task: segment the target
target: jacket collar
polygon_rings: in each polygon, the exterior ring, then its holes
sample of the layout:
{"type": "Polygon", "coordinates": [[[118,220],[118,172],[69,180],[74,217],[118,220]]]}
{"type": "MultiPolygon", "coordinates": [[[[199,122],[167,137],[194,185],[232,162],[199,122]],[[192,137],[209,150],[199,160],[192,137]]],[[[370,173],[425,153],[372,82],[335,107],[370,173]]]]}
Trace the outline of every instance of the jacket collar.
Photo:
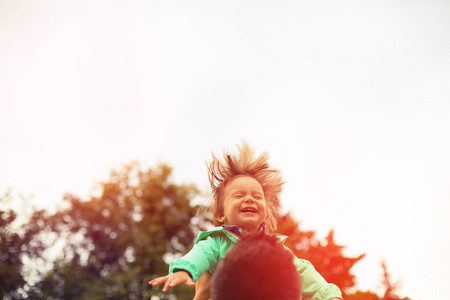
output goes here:
{"type": "MultiPolygon", "coordinates": [[[[243,228],[239,226],[235,225],[222,225],[223,229],[227,231],[231,232],[239,237],[248,232],[243,228]]],[[[258,231],[261,231],[266,232],[266,230],[265,226],[261,225],[258,229],[258,231]]]]}
{"type": "MultiPolygon", "coordinates": [[[[237,234],[231,231],[227,230],[222,226],[219,226],[207,231],[201,231],[199,232],[196,240],[195,243],[197,243],[201,240],[205,239],[209,236],[222,233],[226,235],[230,241],[235,242],[236,242],[243,233],[239,234],[237,234]]],[[[284,243],[284,242],[288,237],[284,235],[276,233],[269,233],[269,234],[277,236],[278,240],[282,243],[284,243]]],[[[265,228],[263,229],[259,229],[261,230],[265,230],[265,228]]]]}

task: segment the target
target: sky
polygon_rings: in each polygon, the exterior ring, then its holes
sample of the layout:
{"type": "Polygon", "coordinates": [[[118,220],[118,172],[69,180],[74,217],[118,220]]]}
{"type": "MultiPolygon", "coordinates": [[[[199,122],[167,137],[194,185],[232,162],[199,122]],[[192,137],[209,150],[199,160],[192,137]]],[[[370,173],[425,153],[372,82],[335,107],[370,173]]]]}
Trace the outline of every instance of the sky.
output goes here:
{"type": "Polygon", "coordinates": [[[163,161],[174,168],[174,182],[193,183],[208,191],[206,164],[212,153],[233,152],[236,144],[246,142],[256,149],[256,153],[269,152],[272,164],[281,169],[286,182],[282,196],[283,211],[292,213],[303,229],[314,230],[321,239],[333,228],[337,243],[347,246],[345,254],[355,256],[365,252],[367,256],[353,267],[360,289],[381,291],[381,260],[385,260],[394,280],[401,280],[400,295],[419,300],[442,298],[450,277],[450,155],[450,2],[441,0],[319,1],[214,0],[172,1],[0,1],[0,195],[10,189],[31,199],[36,206],[55,208],[66,191],[87,199],[99,182],[108,180],[110,171],[135,160],[149,167],[163,161]]]}

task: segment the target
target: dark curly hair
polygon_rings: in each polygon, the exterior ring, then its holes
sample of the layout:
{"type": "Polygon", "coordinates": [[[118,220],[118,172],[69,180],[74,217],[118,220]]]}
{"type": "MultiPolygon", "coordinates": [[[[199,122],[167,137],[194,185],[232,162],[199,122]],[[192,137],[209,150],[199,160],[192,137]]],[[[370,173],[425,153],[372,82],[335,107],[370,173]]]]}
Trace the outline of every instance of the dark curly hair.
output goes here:
{"type": "Polygon", "coordinates": [[[241,237],[234,246],[219,263],[215,273],[211,291],[211,296],[212,300],[246,300],[250,299],[267,300],[281,299],[286,300],[299,300],[301,297],[301,281],[300,276],[293,262],[293,254],[281,244],[276,236],[270,235],[260,231],[254,231],[246,234],[241,237]]]}

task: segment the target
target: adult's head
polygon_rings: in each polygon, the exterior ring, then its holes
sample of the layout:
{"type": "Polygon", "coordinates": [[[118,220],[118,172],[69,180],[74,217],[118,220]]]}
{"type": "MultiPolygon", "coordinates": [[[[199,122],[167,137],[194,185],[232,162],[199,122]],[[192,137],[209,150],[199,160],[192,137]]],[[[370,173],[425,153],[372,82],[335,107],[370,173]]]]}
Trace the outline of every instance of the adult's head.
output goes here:
{"type": "Polygon", "coordinates": [[[211,296],[212,300],[247,300],[251,299],[266,300],[299,300],[301,297],[301,284],[300,277],[293,263],[293,254],[282,245],[276,236],[269,235],[261,231],[252,231],[244,235],[226,255],[219,264],[215,272],[211,292],[211,296]]]}

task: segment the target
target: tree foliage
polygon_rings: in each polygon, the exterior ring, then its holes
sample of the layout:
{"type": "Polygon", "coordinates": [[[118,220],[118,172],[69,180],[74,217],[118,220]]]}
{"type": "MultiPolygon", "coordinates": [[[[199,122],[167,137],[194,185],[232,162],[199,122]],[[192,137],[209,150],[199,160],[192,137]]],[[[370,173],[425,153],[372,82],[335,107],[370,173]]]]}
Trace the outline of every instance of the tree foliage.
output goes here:
{"type": "Polygon", "coordinates": [[[352,267],[359,261],[364,258],[365,254],[361,254],[356,257],[348,257],[343,254],[345,247],[337,244],[334,239],[334,230],[330,231],[325,239],[320,242],[316,237],[314,231],[302,231],[300,228],[300,223],[293,219],[290,213],[278,217],[278,231],[283,234],[289,236],[285,243],[294,253],[297,257],[309,260],[320,274],[329,282],[335,284],[342,289],[345,300],[411,300],[409,297],[403,298],[397,295],[397,290],[399,286],[398,282],[393,283],[384,261],[381,265],[383,272],[382,283],[385,289],[384,295],[380,296],[373,292],[369,291],[354,291],[356,286],[356,277],[351,271],[352,267]]]}
{"type": "Polygon", "coordinates": [[[0,294],[4,295],[12,293],[25,284],[25,280],[21,275],[21,269],[23,265],[20,255],[24,241],[18,234],[12,231],[11,227],[17,216],[17,215],[13,210],[0,210],[0,294]]]}
{"type": "Polygon", "coordinates": [[[3,295],[3,299],[23,299],[29,292],[28,278],[33,276],[37,273],[31,266],[27,264],[31,259],[37,259],[45,247],[43,241],[34,237],[38,236],[44,225],[43,221],[35,222],[31,220],[33,215],[40,216],[43,212],[36,211],[34,207],[30,205],[25,197],[21,196],[16,199],[10,190],[0,197],[0,294],[3,295]],[[20,206],[23,208],[19,214],[12,206],[13,199],[16,207],[20,206]]]}
{"type": "Polygon", "coordinates": [[[381,267],[383,271],[382,280],[383,285],[385,290],[383,296],[378,296],[377,294],[370,291],[357,291],[353,293],[344,295],[346,300],[412,300],[408,297],[402,297],[397,294],[397,291],[400,284],[399,282],[392,282],[391,275],[387,269],[386,263],[383,260],[381,263],[381,267]]]}
{"type": "Polygon", "coordinates": [[[392,282],[391,274],[388,271],[385,261],[381,261],[381,267],[383,271],[382,280],[382,282],[385,288],[384,296],[383,296],[382,300],[410,300],[410,298],[406,297],[402,297],[398,296],[397,291],[400,285],[400,281],[394,282],[392,282]]]}
{"type": "MultiPolygon", "coordinates": [[[[172,179],[172,169],[165,164],[143,171],[139,164],[134,163],[112,171],[108,180],[98,186],[98,195],[83,200],[74,195],[68,194],[64,197],[64,206],[54,213],[35,209],[22,216],[21,222],[17,222],[18,215],[14,210],[0,209],[0,291],[5,299],[102,299],[193,299],[194,290],[184,286],[175,287],[166,294],[160,292],[161,288],[148,287],[148,280],[167,274],[169,261],[187,252],[191,247],[198,231],[206,228],[206,220],[196,216],[197,209],[190,201],[201,194],[193,184],[175,184],[172,179]]],[[[335,242],[332,230],[324,240],[317,240],[314,231],[302,231],[299,224],[289,213],[278,218],[279,232],[290,237],[285,244],[300,258],[309,260],[327,281],[334,283],[342,289],[347,300],[410,300],[396,296],[397,283],[393,284],[384,265],[384,283],[387,291],[382,299],[374,293],[358,291],[350,294],[356,283],[356,278],[351,272],[352,266],[363,258],[364,254],[354,257],[348,257],[343,254],[344,247],[335,242]]]]}
{"type": "MultiPolygon", "coordinates": [[[[67,207],[52,215],[35,215],[34,223],[43,220],[46,225],[46,232],[39,238],[45,238],[53,244],[57,255],[53,265],[34,286],[30,292],[35,299],[147,299],[160,293],[147,285],[155,275],[165,275],[168,269],[167,260],[186,252],[192,244],[197,227],[192,225],[197,209],[190,205],[190,200],[200,193],[194,185],[176,185],[171,180],[172,169],[165,165],[161,165],[152,170],[142,171],[138,164],[131,164],[118,171],[113,171],[108,181],[101,184],[101,195],[84,201],[73,195],[65,195],[67,207]]],[[[191,299],[193,291],[182,287],[171,292],[179,299],[191,299]]],[[[169,293],[166,298],[171,299],[169,293]]]]}
{"type": "Polygon", "coordinates": [[[278,224],[279,232],[289,237],[285,243],[293,252],[298,257],[310,261],[319,273],[329,282],[335,284],[345,292],[350,288],[355,286],[356,282],[356,277],[350,272],[353,265],[362,259],[366,254],[362,254],[356,257],[346,257],[343,253],[344,246],[337,245],[334,239],[334,232],[331,230],[324,241],[319,241],[315,236],[315,231],[304,231],[300,230],[300,224],[291,217],[290,213],[279,217],[278,224]]]}

